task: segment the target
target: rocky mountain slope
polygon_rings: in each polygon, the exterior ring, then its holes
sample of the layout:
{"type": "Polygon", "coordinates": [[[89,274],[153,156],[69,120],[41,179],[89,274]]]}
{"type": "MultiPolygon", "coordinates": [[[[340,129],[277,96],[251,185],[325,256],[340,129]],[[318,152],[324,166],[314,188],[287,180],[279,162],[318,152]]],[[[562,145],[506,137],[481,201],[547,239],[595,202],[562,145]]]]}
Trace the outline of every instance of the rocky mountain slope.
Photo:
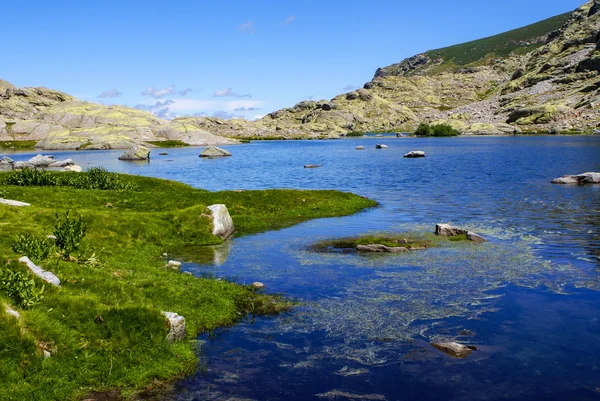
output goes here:
{"type": "Polygon", "coordinates": [[[353,131],[405,131],[414,129],[420,122],[448,123],[466,134],[503,134],[524,131],[595,131],[600,123],[600,0],[590,1],[575,11],[499,35],[417,55],[394,65],[378,69],[373,79],[365,84],[361,89],[337,96],[329,101],[303,101],[293,107],[279,110],[252,124],[239,123],[235,130],[220,132],[233,136],[280,136],[295,137],[318,136],[336,136],[353,131]]]}
{"type": "Polygon", "coordinates": [[[46,88],[17,88],[5,81],[0,80],[0,141],[38,141],[36,147],[48,150],[77,149],[106,149],[129,148],[134,144],[170,140],[177,140],[193,145],[212,145],[236,143],[235,139],[220,137],[202,129],[191,120],[178,120],[170,121],[161,119],[147,112],[122,106],[108,106],[82,101],[64,93],[46,88]]]}

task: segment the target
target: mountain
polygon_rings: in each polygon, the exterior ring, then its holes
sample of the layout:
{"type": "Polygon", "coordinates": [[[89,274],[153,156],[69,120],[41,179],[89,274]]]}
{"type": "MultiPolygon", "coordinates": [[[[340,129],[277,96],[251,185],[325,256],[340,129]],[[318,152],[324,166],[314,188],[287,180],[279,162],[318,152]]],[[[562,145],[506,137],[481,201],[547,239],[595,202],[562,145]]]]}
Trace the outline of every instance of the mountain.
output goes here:
{"type": "Polygon", "coordinates": [[[502,134],[523,131],[593,131],[600,125],[600,0],[588,2],[573,12],[561,15],[518,29],[494,36],[449,47],[429,51],[377,70],[372,80],[366,83],[363,88],[337,96],[330,100],[300,102],[293,107],[281,109],[246,127],[230,132],[230,136],[272,136],[303,137],[336,136],[354,131],[410,131],[422,122],[450,124],[465,134],[502,134]]]}
{"type": "Polygon", "coordinates": [[[0,141],[38,141],[36,147],[48,150],[87,149],[110,149],[129,148],[134,144],[170,140],[180,141],[192,145],[213,145],[237,143],[237,140],[214,135],[194,124],[193,120],[185,119],[169,121],[161,119],[148,112],[122,106],[108,106],[82,101],[65,93],[45,88],[17,88],[5,81],[0,80],[0,141]]]}

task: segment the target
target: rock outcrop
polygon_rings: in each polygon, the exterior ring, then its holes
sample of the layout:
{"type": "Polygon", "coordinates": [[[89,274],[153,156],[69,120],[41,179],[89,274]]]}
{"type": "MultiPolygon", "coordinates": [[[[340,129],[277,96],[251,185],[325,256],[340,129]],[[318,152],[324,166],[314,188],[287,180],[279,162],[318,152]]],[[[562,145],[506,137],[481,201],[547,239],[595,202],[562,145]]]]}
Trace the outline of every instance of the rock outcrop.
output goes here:
{"type": "Polygon", "coordinates": [[[574,184],[578,185],[593,184],[600,184],[600,173],[596,172],[588,172],[575,175],[566,175],[552,180],[551,183],[556,184],[574,184]]]}

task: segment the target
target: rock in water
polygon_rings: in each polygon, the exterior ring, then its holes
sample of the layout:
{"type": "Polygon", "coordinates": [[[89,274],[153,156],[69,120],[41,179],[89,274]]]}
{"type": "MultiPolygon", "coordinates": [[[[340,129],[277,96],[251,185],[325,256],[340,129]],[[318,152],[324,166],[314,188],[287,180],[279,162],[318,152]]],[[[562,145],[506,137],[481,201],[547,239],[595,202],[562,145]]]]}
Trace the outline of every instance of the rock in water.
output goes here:
{"type": "Polygon", "coordinates": [[[437,235],[444,236],[453,236],[466,235],[468,231],[449,225],[451,224],[447,224],[439,223],[441,224],[436,224],[435,230],[435,234],[437,235]]]}
{"type": "Polygon", "coordinates": [[[14,162],[13,167],[14,170],[29,169],[34,169],[35,167],[35,166],[28,162],[14,162]]]}
{"type": "Polygon", "coordinates": [[[304,168],[310,169],[311,168],[318,168],[323,166],[321,165],[307,164],[309,165],[304,165],[304,168]]]}
{"type": "Polygon", "coordinates": [[[362,252],[388,253],[397,253],[406,252],[408,249],[404,247],[389,247],[385,245],[381,244],[370,244],[368,245],[359,245],[356,247],[357,251],[362,252]]]}
{"type": "Polygon", "coordinates": [[[201,153],[199,156],[202,157],[217,157],[232,156],[232,154],[226,150],[220,148],[215,146],[207,146],[201,153]]]}
{"type": "Polygon", "coordinates": [[[232,235],[235,230],[234,226],[233,221],[228,211],[226,206],[223,204],[214,204],[216,205],[207,206],[211,213],[210,217],[213,223],[213,227],[212,234],[219,236],[224,239],[232,235]]]}
{"type": "Polygon", "coordinates": [[[455,358],[464,358],[468,356],[473,350],[465,345],[455,342],[434,343],[432,341],[431,345],[436,348],[449,355],[455,358]]]}
{"type": "Polygon", "coordinates": [[[358,146],[354,149],[359,150],[365,150],[365,147],[363,146],[358,146]]]}
{"type": "Polygon", "coordinates": [[[406,158],[417,158],[426,157],[426,155],[424,151],[410,151],[403,156],[406,158]]]}
{"type": "Polygon", "coordinates": [[[61,167],[71,166],[75,164],[72,159],[67,159],[60,161],[56,161],[48,165],[48,167],[52,168],[61,167]]]}
{"type": "Polygon", "coordinates": [[[487,239],[473,232],[469,231],[468,231],[466,235],[468,240],[476,242],[487,242],[487,239]]]}
{"type": "Polygon", "coordinates": [[[376,149],[384,149],[388,148],[388,146],[384,144],[376,144],[376,149]]]}
{"type": "Polygon", "coordinates": [[[552,180],[551,183],[556,184],[577,184],[581,185],[588,184],[596,184],[600,183],[600,173],[596,172],[588,172],[575,175],[566,175],[552,180]]]}
{"type": "Polygon", "coordinates": [[[168,152],[160,152],[159,155],[168,155],[168,152]]]}
{"type": "Polygon", "coordinates": [[[19,262],[25,264],[32,272],[34,274],[39,277],[43,280],[55,286],[60,287],[60,281],[56,275],[49,271],[46,271],[41,268],[33,263],[27,256],[22,256],[24,257],[19,258],[19,262]]]}
{"type": "Polygon", "coordinates": [[[47,167],[53,163],[55,163],[54,156],[44,156],[40,154],[39,154],[34,157],[27,162],[35,167],[47,167]]]}
{"type": "Polygon", "coordinates": [[[262,289],[266,286],[262,283],[260,282],[253,282],[252,285],[253,288],[258,289],[262,289]]]}
{"type": "Polygon", "coordinates": [[[167,341],[170,343],[174,341],[180,340],[184,339],[186,334],[185,329],[185,318],[173,312],[164,312],[164,311],[160,313],[166,318],[169,329],[167,336],[167,341]]]}
{"type": "Polygon", "coordinates": [[[144,146],[137,145],[127,150],[123,155],[119,157],[119,160],[138,161],[149,160],[150,156],[150,150],[144,146]]]}
{"type": "Polygon", "coordinates": [[[4,204],[10,206],[22,207],[25,206],[32,206],[28,203],[23,202],[12,200],[11,200],[0,198],[0,204],[4,204]]]}

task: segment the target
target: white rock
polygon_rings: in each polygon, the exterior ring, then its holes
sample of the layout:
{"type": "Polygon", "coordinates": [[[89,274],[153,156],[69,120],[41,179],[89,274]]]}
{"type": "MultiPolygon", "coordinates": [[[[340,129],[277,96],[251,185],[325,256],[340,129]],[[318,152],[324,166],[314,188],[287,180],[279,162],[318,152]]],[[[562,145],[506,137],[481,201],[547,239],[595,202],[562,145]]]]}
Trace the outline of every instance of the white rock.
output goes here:
{"type": "Polygon", "coordinates": [[[172,260],[169,260],[167,264],[168,265],[170,266],[181,267],[181,262],[172,260]]]}
{"type": "Polygon", "coordinates": [[[251,285],[256,289],[262,289],[266,286],[263,283],[259,282],[255,282],[251,285]]]}
{"type": "Polygon", "coordinates": [[[34,169],[35,167],[34,165],[28,162],[18,161],[20,162],[15,162],[13,165],[13,169],[17,170],[24,169],[34,169]]]}
{"type": "Polygon", "coordinates": [[[200,154],[199,156],[202,157],[214,158],[215,157],[221,157],[232,156],[232,154],[228,151],[224,149],[214,146],[207,146],[200,154]]]}
{"type": "Polygon", "coordinates": [[[388,146],[384,144],[376,144],[376,149],[384,149],[388,148],[388,146]]]}
{"type": "Polygon", "coordinates": [[[46,156],[39,154],[29,160],[28,163],[36,167],[47,167],[51,164],[55,162],[54,157],[55,156],[46,156]]]}
{"type": "Polygon", "coordinates": [[[4,204],[10,206],[15,206],[19,207],[28,206],[32,206],[28,203],[22,202],[14,200],[11,200],[0,198],[0,204],[4,204]]]}
{"type": "Polygon", "coordinates": [[[226,206],[223,204],[215,204],[208,207],[212,215],[208,217],[212,218],[213,226],[212,234],[219,236],[224,239],[230,236],[234,232],[235,228],[231,217],[228,211],[226,206]]]}
{"type": "Polygon", "coordinates": [[[43,354],[45,359],[50,358],[52,354],[48,351],[47,350],[43,350],[43,354]]]}
{"type": "Polygon", "coordinates": [[[425,152],[423,151],[410,151],[403,156],[406,158],[417,158],[426,157],[425,152]]]}
{"type": "Polygon", "coordinates": [[[75,165],[70,165],[65,167],[60,171],[67,172],[83,172],[83,170],[81,166],[75,165]]]}
{"type": "Polygon", "coordinates": [[[365,147],[363,146],[359,146],[361,145],[358,146],[354,149],[359,150],[365,150],[365,147]]]}
{"type": "Polygon", "coordinates": [[[48,167],[53,168],[59,167],[63,167],[70,166],[75,164],[72,159],[66,159],[62,161],[56,161],[48,165],[48,167]]]}
{"type": "Polygon", "coordinates": [[[10,315],[15,317],[17,320],[21,318],[21,317],[20,313],[10,307],[6,307],[5,312],[10,315]]]}
{"type": "Polygon", "coordinates": [[[57,276],[52,273],[53,272],[43,270],[42,268],[34,264],[27,256],[22,256],[24,257],[19,258],[19,262],[25,264],[35,275],[39,277],[43,280],[55,286],[60,287],[60,281],[57,276]]]}
{"type": "Polygon", "coordinates": [[[164,312],[164,311],[160,313],[166,318],[168,324],[169,330],[167,337],[167,341],[171,342],[184,339],[186,335],[185,328],[185,318],[173,312],[164,312]]]}

